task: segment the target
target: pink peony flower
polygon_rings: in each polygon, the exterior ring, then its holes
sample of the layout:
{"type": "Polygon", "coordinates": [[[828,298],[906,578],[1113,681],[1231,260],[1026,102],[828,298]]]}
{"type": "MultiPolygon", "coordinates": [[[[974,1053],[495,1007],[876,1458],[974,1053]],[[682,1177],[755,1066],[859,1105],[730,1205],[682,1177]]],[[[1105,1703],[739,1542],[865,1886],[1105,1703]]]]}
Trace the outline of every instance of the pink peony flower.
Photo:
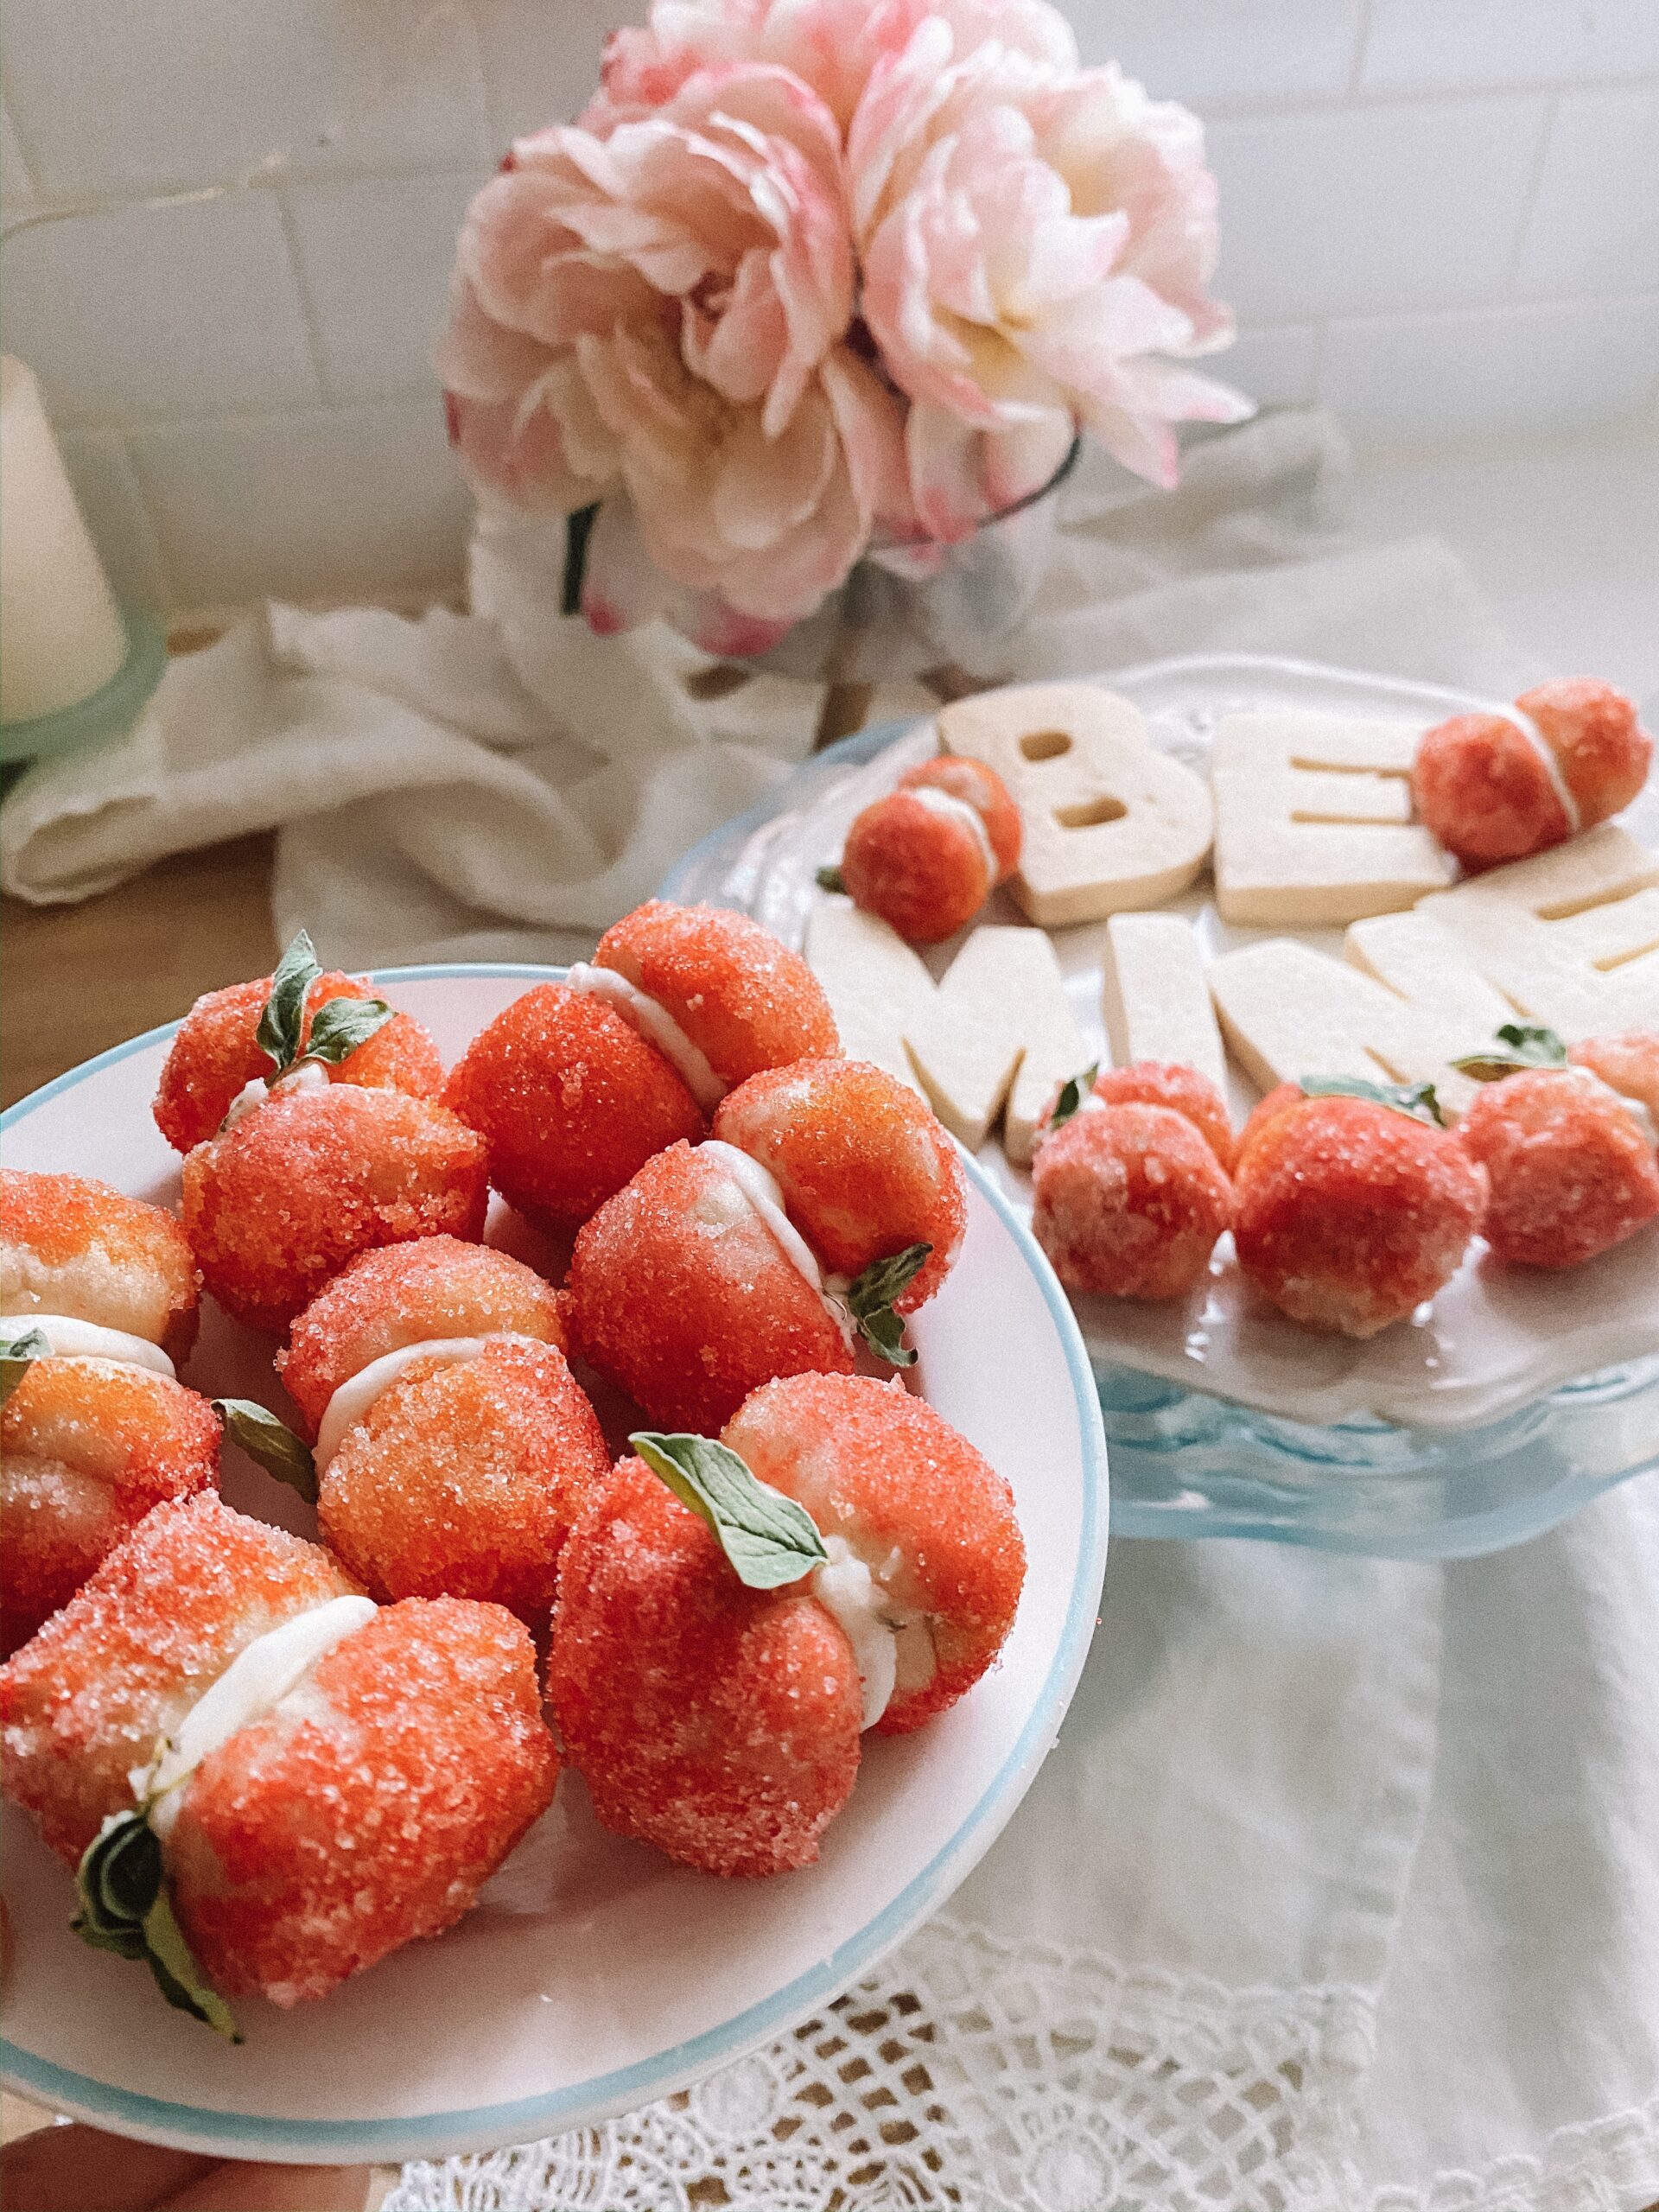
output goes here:
{"type": "Polygon", "coordinates": [[[869,453],[897,438],[897,404],[841,346],[852,314],[854,270],[843,206],[839,129],[816,95],[784,71],[763,64],[732,64],[690,76],[662,109],[596,134],[582,127],[554,128],[517,143],[506,170],[476,195],[461,234],[449,323],[438,351],[455,444],[474,483],[516,505],[565,512],[626,486],[646,541],[681,582],[700,587],[727,552],[759,556],[776,581],[747,594],[792,615],[840,579],[860,548],[848,539],[847,512],[871,518],[869,453]],[[689,456],[696,456],[699,497],[687,507],[689,456]],[[808,489],[824,513],[799,516],[808,489]]]}
{"type": "Polygon", "coordinates": [[[1233,322],[1205,290],[1217,253],[1215,181],[1204,165],[1201,125],[1181,107],[1154,101],[1112,66],[1067,77],[993,41],[958,56],[949,22],[935,15],[920,22],[905,48],[877,62],[849,129],[848,156],[853,225],[864,271],[863,311],[889,373],[913,402],[907,435],[918,509],[935,535],[959,537],[984,514],[987,495],[1021,497],[1046,480],[1076,424],[1094,434],[1124,466],[1164,486],[1176,481],[1175,421],[1243,419],[1250,404],[1178,363],[1228,343],[1233,322]]]}

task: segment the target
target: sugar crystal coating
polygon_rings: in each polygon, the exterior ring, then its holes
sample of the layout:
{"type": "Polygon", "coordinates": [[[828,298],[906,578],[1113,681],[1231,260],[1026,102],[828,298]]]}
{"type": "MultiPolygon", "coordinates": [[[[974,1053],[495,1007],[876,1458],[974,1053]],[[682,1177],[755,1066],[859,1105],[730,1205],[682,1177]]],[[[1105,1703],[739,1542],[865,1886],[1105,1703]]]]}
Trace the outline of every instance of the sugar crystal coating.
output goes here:
{"type": "Polygon", "coordinates": [[[572,1326],[581,1349],[597,1369],[626,1391],[658,1426],[713,1434],[754,1387],[775,1376],[815,1369],[850,1371],[853,1355],[823,1300],[784,1254],[770,1230],[718,1160],[682,1142],[657,1155],[588,1223],[576,1238],[568,1283],[572,1326]]]}
{"type": "Polygon", "coordinates": [[[1588,828],[1619,811],[1639,793],[1652,762],[1653,739],[1641,726],[1633,702],[1604,682],[1592,678],[1569,678],[1549,681],[1520,696],[1516,705],[1533,720],[1553,752],[1579,807],[1582,828],[1588,828]]]}
{"type": "Polygon", "coordinates": [[[102,1359],[56,1357],[33,1362],[0,1413],[0,1514],[6,1538],[0,1550],[0,1637],[9,1655],[68,1599],[154,1506],[217,1485],[220,1425],[205,1398],[167,1376],[102,1359]]]}
{"type": "Polygon", "coordinates": [[[1622,1095],[1641,1104],[1659,1129],[1659,1031],[1635,1031],[1585,1039],[1569,1049],[1569,1059],[1575,1065],[1586,1068],[1622,1095]]]}
{"type": "Polygon", "coordinates": [[[323,1536],[377,1599],[446,1595],[493,1601],[539,1626],[551,1605],[558,1552],[586,1497],[609,1475],[610,1459],[596,1416],[557,1348],[502,1340],[466,1364],[415,1359],[346,1433],[320,1479],[319,1515],[323,1536]]]}
{"type": "Polygon", "coordinates": [[[1231,1173],[1237,1147],[1227,1108],[1217,1087],[1198,1071],[1185,1064],[1141,1060],[1100,1071],[1092,1087],[1093,1096],[1107,1104],[1139,1103],[1168,1107],[1190,1121],[1209,1144],[1224,1170],[1231,1173]]]}
{"type": "Polygon", "coordinates": [[[919,1241],[933,1246],[929,1260],[896,1303],[900,1313],[913,1313],[938,1289],[959,1251],[966,1224],[966,1178],[952,1140],[930,1109],[908,1086],[870,1063],[811,1058],[753,1077],[722,1101],[714,1117],[713,1135],[747,1153],[777,1178],[791,1221],[810,1243],[828,1273],[850,1276],[919,1241]]]}
{"type": "Polygon", "coordinates": [[[210,1491],[156,1506],[34,1638],[0,1669],[0,1739],[5,1795],[38,1815],[46,1842],[73,1866],[108,1815],[131,1807],[129,1769],[147,1766],[161,1738],[175,1732],[188,1712],[243,1649],[290,1616],[355,1589],[349,1577],[323,1548],[233,1511],[210,1491]]]}
{"type": "Polygon", "coordinates": [[[637,1459],[619,1465],[575,1527],[563,1552],[548,1669],[548,1692],[569,1756],[584,1777],[601,1821],[615,1833],[649,1842],[684,1864],[721,1876],[760,1876],[810,1864],[817,1856],[819,1839],[853,1789],[860,1760],[861,1687],[849,1643],[840,1625],[799,1586],[766,1593],[744,1587],[705,1525],[637,1459]]]}
{"type": "Polygon", "coordinates": [[[411,1940],[438,1935],[468,1910],[480,1888],[551,1801],[559,1765],[556,1748],[542,1716],[533,1644],[523,1624],[498,1606],[444,1598],[391,1605],[323,1656],[292,1699],[210,1753],[185,1787],[167,1854],[174,1905],[187,1938],[214,1985],[229,1997],[258,1994],[283,2007],[315,1999],[411,1940]]]}
{"type": "Polygon", "coordinates": [[[292,1325],[286,1348],[276,1355],[276,1370],[303,1417],[311,1439],[331,1396],[346,1380],[390,1351],[422,1341],[505,1332],[563,1344],[557,1293],[527,1265],[494,1249],[448,1236],[433,1236],[360,1253],[319,1293],[292,1325]]]}
{"type": "Polygon", "coordinates": [[[323,1090],[280,1095],[186,1157],[183,1172],[183,1221],[206,1286],[232,1316],[256,1328],[278,1332],[359,1250],[438,1233],[475,1240],[481,1235],[487,1201],[485,1146],[479,1135],[442,1106],[391,1090],[332,1085],[323,1090]]]}
{"type": "MultiPolygon", "coordinates": [[[[198,999],[179,1027],[163,1068],[153,1110],[157,1125],[169,1143],[183,1154],[215,1134],[234,1099],[249,1082],[272,1073],[271,1061],[256,1040],[257,1027],[270,990],[272,978],[264,977],[211,992],[198,999]]],[[[330,1082],[391,1087],[418,1097],[436,1098],[442,1090],[443,1069],[435,1044],[421,1024],[400,1012],[338,1065],[327,1069],[330,1082]]],[[[371,981],[334,971],[321,976],[308,993],[304,1036],[308,1039],[312,1017],[322,1004],[335,997],[364,1000],[381,995],[371,981]]]]}
{"type": "Polygon", "coordinates": [[[752,918],[731,910],[652,900],[614,924],[600,940],[594,962],[620,974],[661,1006],[687,1034],[725,1083],[734,1085],[759,1071],[810,1055],[833,1054],[839,1047],[834,1017],[822,986],[802,957],[752,918]]]}
{"type": "Polygon", "coordinates": [[[1417,753],[1411,781],[1416,812],[1433,836],[1472,872],[1526,856],[1560,842],[1572,834],[1573,824],[1545,762],[1529,737],[1512,720],[1501,715],[1473,713],[1451,718],[1425,734],[1417,753]]]}
{"type": "Polygon", "coordinates": [[[684,1082],[667,1059],[615,1008],[593,995],[548,982],[524,993],[481,1032],[452,1071],[446,1096],[448,1105],[488,1143],[492,1179],[508,1202],[531,1220],[556,1230],[582,1223],[653,1155],[680,1139],[696,1139],[706,1133],[705,1116],[684,1082]]]}
{"type": "Polygon", "coordinates": [[[1486,1173],[1471,1161],[1452,1134],[1379,1103],[1332,1095],[1293,1100],[1246,1134],[1236,1173],[1234,1232],[1239,1265],[1250,1285],[1293,1319],[1309,1326],[1363,1338],[1404,1318],[1451,1280],[1484,1218],[1488,1194],[1486,1173]]]}
{"type": "Polygon", "coordinates": [[[1012,1627],[1024,1581],[1026,1556],[1008,1485],[982,1454],[925,1401],[909,1393],[899,1381],[816,1373],[773,1381],[753,1393],[721,1435],[760,1479],[804,1504],[823,1535],[840,1535],[873,1570],[895,1607],[924,1618],[935,1662],[931,1679],[907,1691],[901,1682],[876,1726],[882,1734],[908,1733],[959,1700],[993,1664],[1012,1627]]]}
{"type": "Polygon", "coordinates": [[[1187,1116],[1170,1106],[1129,1102],[1077,1113],[1040,1140],[1033,1166],[1033,1230],[1067,1289],[1154,1301],[1184,1296],[1205,1278],[1215,1244],[1231,1218],[1231,1186],[1211,1145],[1187,1116]]]}
{"type": "Polygon", "coordinates": [[[105,1183],[79,1175],[0,1170],[0,1312],[13,1317],[36,1312],[69,1316],[147,1338],[181,1363],[194,1341],[198,1319],[198,1282],[194,1259],[180,1222],[165,1209],[125,1195],[105,1183]]]}
{"type": "Polygon", "coordinates": [[[1629,1238],[1659,1215],[1659,1168],[1651,1143],[1629,1109],[1590,1076],[1570,1071],[1541,1071],[1520,1073],[1482,1086],[1459,1123],[1458,1136],[1467,1154],[1490,1175],[1491,1194],[1484,1230],[1494,1253],[1504,1262],[1554,1269],[1582,1264],[1629,1238]]]}
{"type": "Polygon", "coordinates": [[[906,771],[900,779],[899,789],[936,788],[974,808],[984,823],[995,860],[994,886],[1006,881],[1017,869],[1024,838],[1020,809],[1000,775],[986,763],[963,756],[939,754],[906,771]]]}
{"type": "Polygon", "coordinates": [[[873,802],[856,817],[849,830],[841,860],[842,882],[856,906],[885,921],[910,944],[938,944],[968,924],[982,906],[993,886],[982,843],[969,824],[925,805],[912,789],[898,789],[873,802]]]}

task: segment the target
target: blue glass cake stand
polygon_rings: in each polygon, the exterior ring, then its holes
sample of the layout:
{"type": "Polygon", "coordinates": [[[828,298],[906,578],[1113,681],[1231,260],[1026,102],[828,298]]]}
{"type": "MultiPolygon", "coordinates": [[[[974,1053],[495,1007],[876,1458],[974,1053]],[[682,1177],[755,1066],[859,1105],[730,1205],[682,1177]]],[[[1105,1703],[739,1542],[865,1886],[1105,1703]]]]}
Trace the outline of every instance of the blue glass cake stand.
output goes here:
{"type": "MultiPolygon", "coordinates": [[[[1242,1536],[1373,1555],[1419,1559],[1463,1556],[1496,1549],[1540,1534],[1616,1484],[1659,1470],[1659,1318],[1651,1354],[1567,1382],[1489,1422],[1457,1428],[1410,1427],[1363,1414],[1319,1425],[1290,1420],[1096,1357],[1095,1370],[1109,1442],[1114,1534],[1166,1538],[1242,1536]]],[[[726,824],[684,855],[661,887],[664,898],[728,905],[753,913],[787,937],[797,934],[804,893],[779,860],[785,843],[799,855],[796,829],[859,770],[916,726],[892,723],[861,732],[791,772],[762,804],[726,824]]],[[[1109,682],[1154,715],[1174,716],[1201,751],[1213,715],[1230,706],[1281,702],[1339,705],[1349,712],[1444,715],[1456,695],[1305,664],[1232,657],[1166,662],[1111,675],[1109,682]]]]}

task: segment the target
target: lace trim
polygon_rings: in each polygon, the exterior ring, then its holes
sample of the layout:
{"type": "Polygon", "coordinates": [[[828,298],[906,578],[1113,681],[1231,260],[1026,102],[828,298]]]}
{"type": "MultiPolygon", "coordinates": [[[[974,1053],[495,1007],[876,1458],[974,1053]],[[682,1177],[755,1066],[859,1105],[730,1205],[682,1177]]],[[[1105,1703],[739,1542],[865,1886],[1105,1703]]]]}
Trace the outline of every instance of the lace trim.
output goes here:
{"type": "Polygon", "coordinates": [[[715,2205],[750,2212],[1338,2212],[1321,2145],[1331,2140],[1334,2105],[1371,2054],[1372,2007],[1356,1988],[1230,1990],[1201,1979],[1124,1971],[1098,1956],[1009,1943],[942,1919],[791,2036],[682,2094],[602,2126],[504,2152],[408,2167],[382,2212],[681,2212],[715,2205]]]}
{"type": "Polygon", "coordinates": [[[1389,2186],[1372,2194],[1367,2212],[1640,2212],[1659,2197],[1659,2097],[1599,2120],[1562,2126],[1549,2138],[1541,2154],[1510,2156],[1476,2171],[1443,2171],[1421,2190],[1389,2186]]]}

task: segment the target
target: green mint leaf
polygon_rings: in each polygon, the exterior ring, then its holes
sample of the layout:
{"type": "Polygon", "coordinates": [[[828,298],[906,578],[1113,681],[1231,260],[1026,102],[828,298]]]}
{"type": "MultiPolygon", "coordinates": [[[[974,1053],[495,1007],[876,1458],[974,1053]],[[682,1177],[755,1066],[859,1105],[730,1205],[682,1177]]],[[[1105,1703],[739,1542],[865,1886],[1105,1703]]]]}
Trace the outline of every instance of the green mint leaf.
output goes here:
{"type": "Polygon", "coordinates": [[[42,1331],[32,1325],[16,1328],[14,1322],[15,1333],[7,1336],[0,1335],[0,1406],[3,1405],[22,1381],[29,1365],[37,1358],[51,1356],[51,1344],[42,1331]]]}
{"type": "Polygon", "coordinates": [[[76,1880],[82,1909],[71,1923],[72,1931],[90,1945],[130,1961],[144,1961],[168,2003],[189,2013],[234,2043],[242,2041],[232,2013],[202,1974],[176,1922],[167,1891],[161,1845],[149,1824],[146,1808],[109,1815],[79,1862],[76,1880]]]}
{"type": "Polygon", "coordinates": [[[273,976],[271,988],[257,1031],[257,1044],[274,1063],[274,1074],[284,1073],[294,1063],[300,1052],[307,1000],[312,987],[322,972],[308,932],[302,929],[289,944],[273,976]]]}
{"type": "Polygon", "coordinates": [[[1049,1121],[1050,1130],[1057,1129],[1075,1116],[1081,1107],[1084,1097],[1091,1094],[1099,1070],[1098,1063],[1094,1063],[1080,1074],[1071,1078],[1062,1086],[1049,1121]]]}
{"type": "Polygon", "coordinates": [[[1432,1126],[1445,1128],[1445,1121],[1433,1084],[1426,1082],[1408,1085],[1386,1085],[1360,1078],[1337,1076],[1302,1077],[1300,1087],[1306,1096],[1352,1096],[1376,1103],[1432,1126]]]}
{"type": "Polygon", "coordinates": [[[740,1580],[751,1589],[772,1589],[798,1580],[828,1556],[811,1517],[798,1503],[758,1479],[740,1456],[718,1441],[693,1435],[641,1432],[628,1440],[641,1459],[681,1501],[709,1523],[740,1580]]]}
{"type": "Polygon", "coordinates": [[[1483,1083],[1500,1080],[1513,1073],[1530,1069],[1560,1070],[1570,1065],[1566,1046],[1557,1033],[1543,1026],[1510,1023],[1501,1026],[1496,1033],[1497,1046],[1453,1060],[1452,1065],[1471,1079],[1483,1083]]]}
{"type": "Polygon", "coordinates": [[[818,868],[816,873],[816,881],[820,888],[831,893],[844,893],[846,887],[842,869],[838,865],[828,864],[818,868]]]}
{"type": "Polygon", "coordinates": [[[933,1247],[928,1243],[916,1243],[895,1255],[873,1262],[854,1280],[847,1294],[847,1306],[859,1334],[882,1357],[895,1366],[908,1367],[915,1363],[916,1353],[904,1343],[904,1322],[893,1310],[894,1304],[928,1260],[933,1247]]]}
{"type": "Polygon", "coordinates": [[[228,1436],[270,1474],[290,1486],[308,1503],[315,1503],[319,1493],[313,1455],[304,1443],[276,1415],[257,1402],[240,1399],[216,1398],[211,1402],[228,1436]]]}
{"type": "Polygon", "coordinates": [[[385,1001],[339,998],[326,1001],[314,1017],[306,1045],[296,1063],[316,1061],[337,1066],[372,1037],[392,1018],[392,1009],[385,1001]]]}

